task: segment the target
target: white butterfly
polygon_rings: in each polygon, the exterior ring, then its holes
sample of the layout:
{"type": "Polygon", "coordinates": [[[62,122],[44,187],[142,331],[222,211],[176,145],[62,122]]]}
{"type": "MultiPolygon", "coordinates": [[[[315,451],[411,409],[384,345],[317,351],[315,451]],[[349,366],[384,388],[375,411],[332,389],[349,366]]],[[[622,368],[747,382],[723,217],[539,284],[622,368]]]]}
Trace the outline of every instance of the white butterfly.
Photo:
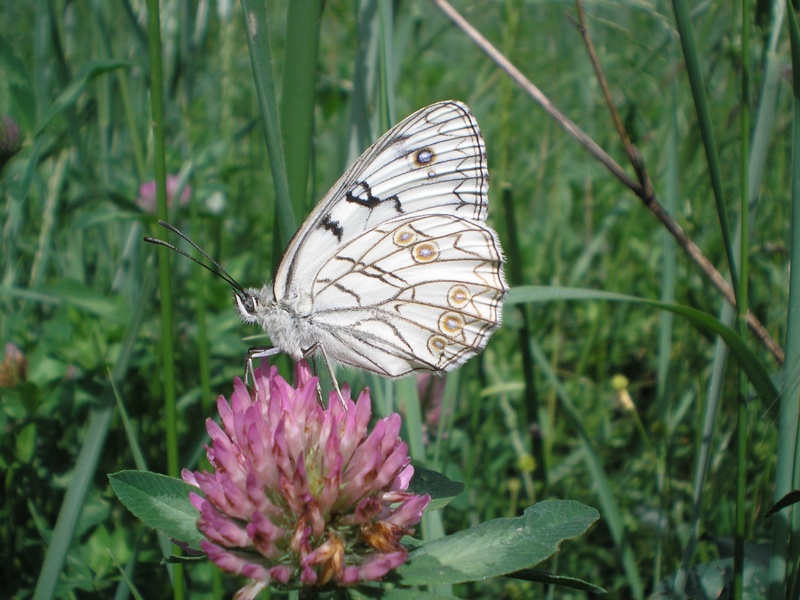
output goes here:
{"type": "MultiPolygon", "coordinates": [[[[508,291],[503,272],[503,253],[496,233],[486,225],[488,181],[485,147],[477,122],[465,104],[449,100],[424,107],[395,126],[363,153],[326,195],[295,234],[284,253],[273,282],[258,288],[244,289],[211,258],[172,226],[161,223],[188,240],[214,264],[217,273],[233,286],[236,309],[244,322],[260,324],[276,347],[250,350],[249,358],[284,352],[296,360],[320,351],[330,368],[330,361],[393,378],[421,370],[448,372],[481,351],[501,321],[503,300],[508,291]]],[[[164,241],[145,239],[178,250],[164,241]]]]}
{"type": "Polygon", "coordinates": [[[477,122],[465,104],[447,100],[419,110],[385,133],[348,169],[307,218],[287,247],[272,283],[234,293],[236,309],[244,322],[260,324],[276,347],[298,361],[311,349],[321,351],[327,359],[388,377],[400,377],[419,370],[449,371],[481,351],[501,321],[502,302],[507,292],[501,247],[495,232],[486,225],[488,181],[485,147],[477,122]]]}

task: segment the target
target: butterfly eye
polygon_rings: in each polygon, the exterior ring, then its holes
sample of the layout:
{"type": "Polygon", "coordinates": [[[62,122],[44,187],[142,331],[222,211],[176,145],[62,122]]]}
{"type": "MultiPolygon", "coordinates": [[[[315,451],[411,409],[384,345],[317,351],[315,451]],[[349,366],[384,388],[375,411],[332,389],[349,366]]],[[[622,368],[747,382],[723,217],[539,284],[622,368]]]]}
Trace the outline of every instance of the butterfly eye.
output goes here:
{"type": "Polygon", "coordinates": [[[238,311],[242,317],[249,321],[246,317],[254,317],[258,303],[257,299],[252,294],[245,292],[234,291],[234,301],[238,311]]]}

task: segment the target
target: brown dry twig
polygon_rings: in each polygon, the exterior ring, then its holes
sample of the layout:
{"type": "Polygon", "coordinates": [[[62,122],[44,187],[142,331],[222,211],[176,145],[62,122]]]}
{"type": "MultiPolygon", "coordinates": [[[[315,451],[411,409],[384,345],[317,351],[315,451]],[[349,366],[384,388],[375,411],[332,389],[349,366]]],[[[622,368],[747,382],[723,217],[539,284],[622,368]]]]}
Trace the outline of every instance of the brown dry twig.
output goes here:
{"type": "MultiPolygon", "coordinates": [[[[457,26],[557,122],[645,204],[712,283],[732,306],[736,305],[734,292],[729,283],[689,237],[680,225],[672,218],[658,201],[645,168],[644,160],[637,148],[628,139],[623,133],[623,142],[630,161],[637,175],[638,181],[634,179],[590,137],[565,115],[518,69],[493,45],[485,38],[445,0],[432,0],[442,12],[457,26]]],[[[776,342],[754,314],[748,310],[746,317],[747,324],[756,337],[781,365],[786,357],[783,348],[776,342]]],[[[593,47],[590,53],[597,73],[601,73],[593,47]]],[[[601,84],[611,107],[610,97],[605,80],[601,77],[601,84]]],[[[586,40],[585,25],[581,24],[582,33],[586,40]]],[[[620,122],[617,130],[625,131],[620,122]]],[[[579,13],[582,19],[582,9],[579,13]]]]}

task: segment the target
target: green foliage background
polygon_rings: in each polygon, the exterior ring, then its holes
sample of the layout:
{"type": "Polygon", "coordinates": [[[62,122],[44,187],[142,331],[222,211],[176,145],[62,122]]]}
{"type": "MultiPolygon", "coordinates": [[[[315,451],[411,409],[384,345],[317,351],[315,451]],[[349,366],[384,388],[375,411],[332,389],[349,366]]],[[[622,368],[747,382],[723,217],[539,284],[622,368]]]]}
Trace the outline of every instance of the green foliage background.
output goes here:
{"type": "MultiPolygon", "coordinates": [[[[105,474],[136,467],[167,473],[165,387],[155,247],[142,243],[157,218],[136,204],[140,184],[155,179],[147,11],[143,1],[43,1],[0,5],[0,114],[12,115],[24,133],[24,148],[0,172],[3,229],[0,244],[0,341],[17,345],[27,359],[27,377],[1,390],[3,502],[0,512],[0,596],[27,598],[48,579],[59,597],[124,596],[130,582],[147,598],[170,597],[172,590],[155,532],[144,529],[113,497],[105,474]],[[62,547],[63,567],[44,558],[62,547]]],[[[780,460],[793,472],[794,446],[779,443],[779,420],[798,425],[781,407],[797,398],[755,396],[730,359],[714,380],[715,339],[686,320],[638,303],[553,300],[507,305],[504,323],[483,354],[444,380],[387,382],[359,373],[338,374],[356,390],[370,384],[378,411],[403,410],[414,460],[466,484],[466,493],[424,522],[421,535],[428,539],[498,517],[513,517],[538,500],[562,497],[600,508],[601,522],[541,568],[594,583],[625,599],[646,597],[682,568],[719,566],[714,560],[728,558],[737,528],[736,501],[743,496],[740,539],[747,541],[748,586],[765,585],[771,559],[773,599],[791,593],[791,577],[777,576],[774,558],[785,543],[764,513],[773,504],[780,460]],[[611,379],[622,373],[635,410],[623,410],[611,379]],[[746,433],[743,455],[737,455],[737,430],[746,433]]],[[[289,3],[268,3],[266,14],[283,145],[289,152],[311,139],[308,177],[295,154],[285,158],[295,222],[299,222],[357,155],[391,123],[436,100],[464,100],[478,118],[486,142],[491,175],[490,220],[506,246],[510,271],[519,270],[519,285],[587,288],[673,302],[718,315],[723,299],[647,209],[501,71],[429,1],[399,2],[327,2],[315,28],[313,1],[294,4],[304,21],[289,23],[289,3]],[[303,85],[311,89],[309,114],[287,98],[302,98],[303,85]],[[300,50],[319,45],[306,68],[300,50]]],[[[188,205],[171,207],[169,218],[247,287],[267,281],[279,258],[288,211],[276,202],[241,4],[177,1],[161,6],[166,168],[192,189],[188,205]]],[[[744,38],[740,4],[707,2],[691,7],[700,63],[719,155],[726,211],[733,225],[741,213],[744,140],[751,140],[750,181],[761,181],[751,200],[746,256],[749,307],[780,345],[788,344],[790,255],[798,246],[792,238],[792,59],[783,3],[745,5],[751,35],[744,38]],[[751,97],[743,100],[742,77],[751,78],[751,97]],[[742,114],[751,115],[752,130],[742,135],[742,114]]],[[[586,4],[588,27],[626,129],[644,159],[658,198],[723,274],[728,275],[726,251],[698,122],[671,3],[621,1],[586,4]]],[[[187,260],[171,256],[168,275],[173,289],[177,465],[197,468],[215,396],[229,393],[248,346],[268,342],[237,320],[226,285],[187,260]]],[[[456,8],[565,113],[623,165],[626,160],[581,38],[572,2],[457,2],[456,8]]],[[[461,597],[542,597],[543,586],[511,579],[455,586],[461,597]]],[[[185,570],[187,592],[192,599],[232,593],[238,583],[198,564],[185,570]]],[[[746,331],[746,342],[786,394],[797,382],[796,351],[785,368],[746,331]]],[[[551,587],[558,598],[584,597],[581,592],[551,587]]]]}

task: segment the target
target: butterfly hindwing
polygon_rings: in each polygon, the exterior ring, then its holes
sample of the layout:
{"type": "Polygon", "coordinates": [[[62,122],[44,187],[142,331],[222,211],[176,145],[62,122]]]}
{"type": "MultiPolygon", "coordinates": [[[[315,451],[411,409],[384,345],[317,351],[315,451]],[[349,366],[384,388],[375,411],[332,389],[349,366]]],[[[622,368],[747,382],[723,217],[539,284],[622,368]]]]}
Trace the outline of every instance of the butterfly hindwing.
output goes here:
{"type": "Polygon", "coordinates": [[[457,101],[446,101],[429,106],[415,113],[390,130],[369,148],[332,188],[311,214],[289,244],[277,272],[273,287],[276,299],[307,295],[320,270],[339,249],[385,221],[404,216],[435,213],[450,214],[470,220],[485,221],[487,206],[488,174],[483,140],[475,118],[466,106],[457,101]]]}
{"type": "Polygon", "coordinates": [[[375,227],[339,250],[321,269],[313,288],[315,326],[334,335],[338,342],[328,353],[336,360],[396,378],[418,369],[446,371],[462,363],[482,349],[501,321],[501,302],[507,290],[501,269],[502,255],[495,233],[480,222],[447,214],[416,214],[390,220],[375,227]],[[335,348],[346,349],[340,356],[335,348]]]}

